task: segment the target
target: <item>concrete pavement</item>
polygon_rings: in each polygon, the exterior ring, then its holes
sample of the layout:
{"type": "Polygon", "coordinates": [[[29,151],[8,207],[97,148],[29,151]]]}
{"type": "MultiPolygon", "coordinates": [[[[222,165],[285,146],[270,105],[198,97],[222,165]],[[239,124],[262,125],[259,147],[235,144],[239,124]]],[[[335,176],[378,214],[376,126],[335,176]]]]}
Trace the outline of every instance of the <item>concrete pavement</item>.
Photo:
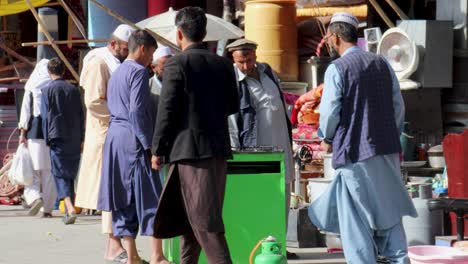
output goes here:
{"type": "MultiPolygon", "coordinates": [[[[100,233],[100,216],[80,216],[75,224],[66,226],[62,223],[60,215],[50,219],[25,216],[26,212],[21,206],[0,206],[0,264],[94,264],[104,263],[103,258],[105,236],[100,233]]],[[[301,259],[287,262],[301,264],[345,264],[342,254],[327,254],[324,249],[295,249],[291,248],[287,250],[298,253],[301,259]]],[[[138,237],[137,242],[141,257],[148,259],[150,255],[148,240],[144,237],[138,237]]],[[[54,212],[54,215],[59,215],[59,212],[54,212]]]]}

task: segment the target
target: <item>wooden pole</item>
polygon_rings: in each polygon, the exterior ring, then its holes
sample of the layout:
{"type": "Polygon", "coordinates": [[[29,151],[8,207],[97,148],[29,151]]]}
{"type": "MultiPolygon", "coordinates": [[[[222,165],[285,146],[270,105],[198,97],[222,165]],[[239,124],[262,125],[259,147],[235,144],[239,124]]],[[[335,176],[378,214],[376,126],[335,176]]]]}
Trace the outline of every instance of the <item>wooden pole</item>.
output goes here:
{"type": "Polygon", "coordinates": [[[2,42],[0,40],[0,48],[2,49],[11,56],[14,57],[20,61],[26,63],[31,66],[34,67],[35,65],[36,64],[32,62],[28,60],[28,59],[11,49],[2,42]]]}
{"type": "Polygon", "coordinates": [[[180,48],[168,40],[156,33],[148,29],[142,29],[132,22],[121,16],[103,5],[95,0],[89,0],[92,2],[98,7],[109,14],[122,22],[131,26],[137,29],[145,30],[153,36],[156,40],[164,45],[169,47],[174,50],[178,52],[180,52],[180,48]]]}
{"type": "Polygon", "coordinates": [[[391,28],[396,26],[395,25],[386,14],[381,7],[377,2],[376,0],[369,0],[369,1],[374,8],[375,8],[377,12],[382,18],[387,25],[387,26],[391,28]]]}
{"type": "Polygon", "coordinates": [[[2,23],[3,31],[7,31],[7,18],[8,17],[4,16],[2,18],[2,23]]]}
{"type": "MultiPolygon", "coordinates": [[[[59,45],[64,44],[83,44],[93,42],[100,42],[98,43],[106,42],[109,40],[107,39],[100,39],[88,40],[82,39],[84,40],[70,40],[54,41],[52,42],[59,45]]],[[[22,45],[23,47],[27,47],[41,45],[52,45],[51,42],[47,41],[42,41],[38,42],[28,42],[22,43],[22,45]]]]}
{"type": "Polygon", "coordinates": [[[29,66],[25,63],[18,63],[14,65],[12,65],[0,66],[0,72],[15,70],[15,68],[23,68],[27,66],[29,66]]]}
{"type": "Polygon", "coordinates": [[[387,0],[385,1],[389,4],[402,20],[408,20],[409,18],[399,7],[393,0],[387,0]]]}
{"type": "Polygon", "coordinates": [[[51,44],[53,49],[55,50],[57,54],[71,73],[73,77],[77,80],[79,80],[79,76],[73,67],[68,60],[61,51],[57,45],[53,42],[53,38],[52,37],[46,28],[45,25],[39,16],[33,5],[31,4],[30,0],[25,0],[25,1],[28,5],[32,13],[42,29],[44,34],[48,40],[51,44]]]}
{"type": "Polygon", "coordinates": [[[4,83],[16,81],[18,81],[21,79],[18,77],[9,77],[5,78],[0,78],[0,83],[4,83]]]}
{"type": "Polygon", "coordinates": [[[56,2],[51,2],[53,3],[47,3],[43,5],[40,6],[42,7],[48,7],[59,6],[60,4],[56,2]]]}
{"type": "Polygon", "coordinates": [[[80,32],[84,39],[87,39],[86,31],[83,25],[76,15],[73,12],[64,1],[65,0],[58,0],[58,1],[62,6],[68,14],[70,16],[80,32]]]}

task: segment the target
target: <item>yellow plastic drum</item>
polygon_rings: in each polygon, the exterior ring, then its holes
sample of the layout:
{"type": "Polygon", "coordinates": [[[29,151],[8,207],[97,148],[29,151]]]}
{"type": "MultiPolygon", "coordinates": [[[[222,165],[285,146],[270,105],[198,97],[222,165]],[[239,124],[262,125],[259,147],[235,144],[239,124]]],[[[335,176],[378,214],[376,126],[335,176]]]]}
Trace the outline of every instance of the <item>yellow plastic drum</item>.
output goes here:
{"type": "Polygon", "coordinates": [[[246,2],[245,17],[245,37],[258,43],[257,55],[258,61],[268,63],[279,75],[281,81],[298,81],[297,33],[295,1],[287,0],[255,0],[246,2]]]}
{"type": "MultiPolygon", "coordinates": [[[[64,214],[65,212],[65,207],[64,202],[62,199],[59,204],[59,211],[64,214]]],[[[77,214],[80,214],[82,209],[79,207],[74,206],[75,210],[77,214]]]]}

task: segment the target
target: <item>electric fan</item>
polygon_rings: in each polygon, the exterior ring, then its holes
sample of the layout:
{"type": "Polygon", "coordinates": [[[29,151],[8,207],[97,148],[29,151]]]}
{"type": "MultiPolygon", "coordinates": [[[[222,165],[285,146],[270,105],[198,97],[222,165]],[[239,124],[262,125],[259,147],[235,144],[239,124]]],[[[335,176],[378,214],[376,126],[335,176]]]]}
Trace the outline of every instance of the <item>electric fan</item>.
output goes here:
{"type": "Polygon", "coordinates": [[[409,77],[418,69],[419,59],[418,49],[416,45],[403,30],[396,28],[391,28],[384,33],[377,47],[377,53],[383,56],[389,63],[393,69],[400,83],[400,87],[402,90],[415,89],[419,87],[420,83],[410,80],[409,77]]]}

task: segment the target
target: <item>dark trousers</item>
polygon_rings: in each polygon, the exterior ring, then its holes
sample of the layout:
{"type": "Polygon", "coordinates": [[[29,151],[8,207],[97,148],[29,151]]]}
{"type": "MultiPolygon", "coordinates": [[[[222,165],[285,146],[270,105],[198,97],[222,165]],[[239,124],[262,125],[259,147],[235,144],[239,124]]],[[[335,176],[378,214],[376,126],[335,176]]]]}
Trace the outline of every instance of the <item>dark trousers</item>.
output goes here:
{"type": "Polygon", "coordinates": [[[224,159],[214,158],[194,161],[183,161],[177,163],[182,197],[185,211],[191,226],[191,232],[182,235],[181,244],[181,264],[190,264],[197,263],[202,248],[205,253],[209,264],[232,264],[227,243],[224,234],[224,226],[222,218],[222,212],[226,182],[226,172],[227,164],[224,159]]]}
{"type": "Polygon", "coordinates": [[[74,200],[74,181],[73,179],[69,179],[59,178],[54,175],[53,174],[55,182],[57,193],[57,199],[62,200],[66,197],[70,197],[70,198],[73,204],[74,200]]]}
{"type": "Polygon", "coordinates": [[[50,145],[51,171],[55,181],[57,190],[57,195],[59,200],[69,197],[74,201],[74,182],[78,171],[80,160],[80,149],[81,141],[66,141],[62,139],[52,139],[50,145]]]}
{"type": "Polygon", "coordinates": [[[209,232],[193,229],[191,233],[186,234],[181,237],[181,257],[180,264],[192,264],[197,263],[202,249],[203,248],[209,264],[231,264],[232,262],[230,258],[230,255],[224,233],[214,232],[209,232]]]}

